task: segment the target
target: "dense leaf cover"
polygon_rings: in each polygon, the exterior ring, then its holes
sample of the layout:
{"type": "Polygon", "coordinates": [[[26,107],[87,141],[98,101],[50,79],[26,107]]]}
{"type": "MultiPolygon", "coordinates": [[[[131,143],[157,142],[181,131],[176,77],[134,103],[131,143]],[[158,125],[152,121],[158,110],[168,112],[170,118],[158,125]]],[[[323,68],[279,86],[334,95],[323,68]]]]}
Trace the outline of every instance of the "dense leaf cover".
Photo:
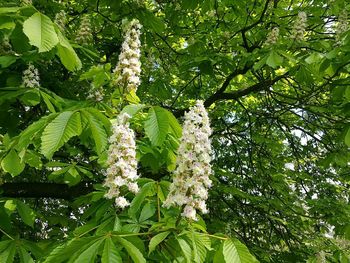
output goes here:
{"type": "Polygon", "coordinates": [[[350,94],[350,41],[349,22],[350,4],[343,0],[248,0],[244,1],[218,0],[145,1],[139,0],[15,1],[9,0],[0,2],[0,262],[259,262],[350,262],[349,150],[350,144],[349,110],[350,94]],[[198,216],[197,222],[181,217],[181,207],[163,207],[173,177],[182,130],[183,116],[197,100],[203,100],[211,122],[213,155],[211,179],[213,183],[207,203],[210,213],[198,216]],[[122,192],[131,205],[122,211],[112,200],[104,197],[107,190],[104,186],[112,124],[120,113],[130,114],[130,126],[135,133],[140,191],[136,195],[127,191],[122,192]],[[140,54],[133,55],[136,60],[141,57],[141,86],[127,91],[116,80],[118,60],[125,34],[122,29],[126,19],[136,19],[142,24],[140,54]]]}

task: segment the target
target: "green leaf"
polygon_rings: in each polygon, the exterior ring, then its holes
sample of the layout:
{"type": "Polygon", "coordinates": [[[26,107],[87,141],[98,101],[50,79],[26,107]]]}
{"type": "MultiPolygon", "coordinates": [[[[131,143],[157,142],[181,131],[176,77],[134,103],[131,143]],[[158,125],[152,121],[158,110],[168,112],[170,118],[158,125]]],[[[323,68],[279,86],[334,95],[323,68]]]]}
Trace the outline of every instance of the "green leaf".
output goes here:
{"type": "Polygon", "coordinates": [[[169,121],[170,127],[171,132],[178,138],[180,138],[182,134],[182,128],[178,121],[172,113],[168,111],[165,112],[167,112],[169,121]]]}
{"type": "Polygon", "coordinates": [[[275,67],[282,65],[283,59],[283,58],[274,51],[272,51],[269,55],[266,61],[266,64],[273,68],[277,68],[275,67]]]}
{"type": "Polygon", "coordinates": [[[155,250],[156,246],[160,244],[170,233],[170,231],[165,231],[167,232],[163,232],[158,234],[151,238],[153,239],[150,240],[149,247],[149,254],[153,252],[155,250]]]}
{"type": "Polygon", "coordinates": [[[192,262],[191,257],[192,259],[192,250],[190,246],[187,242],[187,241],[181,238],[178,238],[177,240],[179,244],[183,254],[185,258],[187,263],[191,263],[192,262]]]}
{"type": "Polygon", "coordinates": [[[117,239],[120,244],[125,248],[132,259],[135,263],[146,263],[146,261],[139,249],[134,245],[130,242],[125,239],[118,237],[117,239]]]}
{"type": "Polygon", "coordinates": [[[0,254],[0,262],[3,263],[10,263],[14,262],[14,258],[16,251],[16,246],[15,242],[12,241],[10,245],[2,252],[0,254]]]}
{"type": "Polygon", "coordinates": [[[38,90],[34,89],[30,90],[29,90],[22,95],[20,99],[25,105],[34,106],[40,103],[41,99],[40,92],[38,90]]]}
{"type": "Polygon", "coordinates": [[[139,221],[140,223],[143,222],[148,219],[154,215],[156,210],[155,206],[149,203],[147,203],[143,208],[140,214],[139,221]]]}
{"type": "Polygon", "coordinates": [[[254,256],[250,254],[250,253],[246,246],[236,239],[228,239],[224,241],[223,246],[223,253],[225,261],[227,263],[235,262],[240,263],[251,263],[258,262],[254,256]]]}
{"type": "Polygon", "coordinates": [[[148,117],[146,120],[144,124],[145,132],[148,137],[151,141],[153,145],[157,146],[161,146],[163,143],[169,130],[170,125],[169,120],[169,115],[166,110],[160,107],[156,106],[149,109],[148,117]]]}
{"type": "Polygon", "coordinates": [[[348,130],[345,136],[345,143],[349,148],[350,146],[350,128],[348,128],[348,130]]]}
{"type": "Polygon", "coordinates": [[[26,204],[21,201],[17,200],[16,199],[17,209],[17,210],[24,223],[33,228],[34,223],[35,219],[35,212],[26,204]]]}
{"type": "Polygon", "coordinates": [[[164,23],[150,11],[146,9],[144,9],[137,13],[140,21],[144,26],[149,28],[153,30],[154,32],[161,33],[164,31],[165,27],[164,23]]]}
{"type": "Polygon", "coordinates": [[[94,243],[96,242],[96,238],[97,237],[94,236],[86,238],[73,239],[61,245],[55,247],[46,258],[44,262],[47,263],[59,263],[67,260],[68,259],[73,258],[74,253],[80,252],[80,250],[90,246],[90,243],[94,243]]]}
{"type": "Polygon", "coordinates": [[[220,263],[225,262],[224,256],[223,253],[223,242],[222,242],[219,248],[216,252],[213,259],[213,263],[220,263]]]}
{"type": "Polygon", "coordinates": [[[16,147],[17,150],[20,151],[24,148],[26,148],[29,144],[33,143],[33,140],[37,134],[41,133],[41,132],[44,128],[49,120],[50,120],[56,116],[56,114],[51,114],[51,115],[44,117],[28,126],[25,130],[20,133],[18,143],[16,147]]]}
{"type": "Polygon", "coordinates": [[[50,123],[46,127],[43,132],[41,139],[42,139],[41,150],[42,154],[49,159],[52,158],[53,153],[65,144],[71,137],[80,135],[82,129],[81,124],[81,117],[79,112],[67,111],[60,114],[50,123]]]}
{"type": "Polygon", "coordinates": [[[12,242],[14,241],[10,240],[4,240],[6,241],[1,241],[0,244],[0,253],[5,250],[6,250],[6,249],[11,243],[12,242]]]}
{"type": "Polygon", "coordinates": [[[121,112],[121,114],[124,113],[126,113],[132,117],[136,114],[143,108],[146,106],[142,104],[131,104],[126,106],[125,106],[121,112]]]}
{"type": "Polygon", "coordinates": [[[83,112],[87,119],[92,136],[94,140],[96,146],[96,150],[98,154],[101,154],[107,145],[107,140],[108,142],[107,135],[106,130],[105,130],[103,125],[99,120],[95,118],[95,116],[90,113],[86,111],[83,111],[83,112]]]}
{"type": "Polygon", "coordinates": [[[9,173],[13,176],[16,176],[20,174],[23,170],[25,166],[26,165],[22,162],[17,153],[15,150],[11,149],[10,151],[1,162],[1,166],[4,171],[9,173]]]}
{"type": "Polygon", "coordinates": [[[145,184],[137,194],[132,201],[130,205],[130,207],[128,211],[129,215],[135,215],[139,210],[141,206],[145,199],[145,197],[149,195],[152,189],[154,189],[155,182],[152,181],[145,184]]]}
{"type": "Polygon", "coordinates": [[[27,19],[23,24],[23,31],[28,38],[29,38],[30,44],[35,46],[39,48],[39,52],[46,52],[50,50],[55,47],[59,40],[54,28],[52,21],[48,17],[44,15],[39,12],[37,12],[27,19]]]}
{"type": "Polygon", "coordinates": [[[34,261],[32,257],[30,255],[23,247],[19,247],[18,252],[20,258],[20,262],[23,263],[34,263],[34,261]]]}
{"type": "Polygon", "coordinates": [[[74,263],[79,263],[94,262],[97,255],[98,250],[100,246],[104,240],[102,239],[98,240],[97,240],[88,246],[86,250],[82,251],[82,252],[74,261],[74,263]]]}
{"type": "Polygon", "coordinates": [[[62,63],[66,68],[67,69],[71,71],[80,70],[82,66],[82,64],[78,56],[69,42],[62,34],[58,29],[57,33],[59,42],[58,43],[57,48],[57,52],[60,59],[62,63]]]}
{"type": "Polygon", "coordinates": [[[210,240],[208,236],[198,233],[192,230],[188,235],[192,242],[192,249],[193,247],[192,254],[193,258],[195,262],[204,262],[207,254],[207,250],[211,249],[210,248],[210,240]]]}
{"type": "Polygon", "coordinates": [[[102,263],[122,263],[122,259],[120,255],[118,250],[117,250],[115,245],[109,236],[105,240],[105,242],[101,260],[102,263]]]}
{"type": "Polygon", "coordinates": [[[16,62],[17,58],[13,56],[1,56],[0,59],[0,65],[2,68],[6,68],[8,67],[15,62],[16,62]]]}

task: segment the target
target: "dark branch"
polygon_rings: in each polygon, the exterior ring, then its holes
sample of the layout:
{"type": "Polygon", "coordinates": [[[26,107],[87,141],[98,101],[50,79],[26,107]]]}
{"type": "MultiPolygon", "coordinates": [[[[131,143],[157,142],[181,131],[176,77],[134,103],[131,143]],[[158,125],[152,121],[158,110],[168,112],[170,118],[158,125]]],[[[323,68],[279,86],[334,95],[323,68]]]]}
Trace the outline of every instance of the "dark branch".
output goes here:
{"type": "Polygon", "coordinates": [[[83,182],[77,185],[70,187],[68,185],[64,184],[48,183],[34,182],[32,183],[5,183],[2,185],[0,185],[0,196],[4,197],[25,198],[43,198],[68,199],[73,199],[80,196],[87,194],[93,191],[93,187],[91,183],[83,182]]]}
{"type": "Polygon", "coordinates": [[[265,80],[263,81],[246,88],[235,91],[228,93],[216,93],[207,99],[204,104],[206,108],[207,107],[208,107],[215,102],[219,100],[233,100],[238,99],[247,95],[251,93],[260,91],[265,89],[269,87],[278,81],[287,76],[287,72],[286,74],[282,75],[279,76],[274,79],[265,80]]]}

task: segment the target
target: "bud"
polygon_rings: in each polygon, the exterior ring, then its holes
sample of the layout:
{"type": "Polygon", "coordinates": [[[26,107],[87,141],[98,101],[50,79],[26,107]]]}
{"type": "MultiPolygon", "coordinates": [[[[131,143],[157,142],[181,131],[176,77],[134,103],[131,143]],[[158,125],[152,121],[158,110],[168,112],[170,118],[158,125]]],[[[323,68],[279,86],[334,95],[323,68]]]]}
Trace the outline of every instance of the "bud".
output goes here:
{"type": "Polygon", "coordinates": [[[264,44],[266,46],[273,45],[277,43],[279,35],[279,29],[276,27],[274,27],[268,35],[266,40],[264,44]]]}
{"type": "Polygon", "coordinates": [[[30,63],[27,69],[23,71],[22,82],[24,87],[31,88],[41,87],[40,86],[40,79],[38,69],[34,67],[34,65],[30,63]]]}
{"type": "Polygon", "coordinates": [[[305,12],[299,12],[294,24],[293,31],[292,29],[292,34],[291,38],[295,40],[296,41],[302,41],[306,32],[307,22],[307,16],[305,12]]]}
{"type": "Polygon", "coordinates": [[[64,32],[65,30],[65,26],[67,21],[66,14],[64,10],[62,10],[55,15],[55,19],[54,21],[61,31],[64,32]]]}
{"type": "Polygon", "coordinates": [[[339,15],[338,20],[338,24],[337,22],[335,30],[336,36],[335,34],[336,44],[339,45],[342,43],[342,36],[346,31],[347,33],[348,28],[348,24],[347,13],[344,9],[339,15]]]}
{"type": "Polygon", "coordinates": [[[82,18],[76,37],[76,42],[80,44],[89,44],[92,40],[92,33],[90,20],[88,16],[86,16],[82,18]]]}

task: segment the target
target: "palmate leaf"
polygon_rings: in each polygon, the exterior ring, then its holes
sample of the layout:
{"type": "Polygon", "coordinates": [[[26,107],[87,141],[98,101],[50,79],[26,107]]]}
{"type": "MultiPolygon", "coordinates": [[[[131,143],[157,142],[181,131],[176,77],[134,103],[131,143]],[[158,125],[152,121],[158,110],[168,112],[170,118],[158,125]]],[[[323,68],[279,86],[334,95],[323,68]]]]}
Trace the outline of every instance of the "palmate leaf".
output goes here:
{"type": "Polygon", "coordinates": [[[123,238],[118,237],[117,239],[120,244],[125,248],[132,259],[135,263],[146,263],[146,261],[139,249],[133,244],[125,239],[123,238]]]}
{"type": "Polygon", "coordinates": [[[59,30],[57,30],[57,34],[58,36],[59,42],[57,46],[58,55],[62,63],[68,70],[73,71],[81,69],[82,65],[82,64],[79,58],[67,39],[65,38],[59,30]]]}
{"type": "Polygon", "coordinates": [[[192,250],[190,246],[185,239],[179,238],[177,240],[184,256],[186,260],[187,263],[188,263],[192,262],[191,257],[192,259],[192,250]]]}
{"type": "Polygon", "coordinates": [[[98,252],[98,250],[104,239],[99,239],[92,243],[90,243],[88,247],[81,253],[79,253],[80,255],[72,262],[76,263],[79,263],[94,262],[98,252]]]}
{"type": "Polygon", "coordinates": [[[71,137],[80,135],[82,130],[81,123],[81,119],[80,112],[67,111],[60,114],[51,122],[47,125],[43,132],[41,139],[42,140],[41,149],[42,154],[49,159],[51,158],[55,151],[56,151],[68,141],[71,137]]]}
{"type": "Polygon", "coordinates": [[[11,240],[1,241],[0,244],[0,262],[3,263],[10,263],[14,262],[25,263],[34,263],[33,254],[33,248],[41,252],[37,253],[35,253],[35,257],[38,258],[37,255],[40,254],[40,257],[42,252],[34,243],[32,243],[21,239],[19,240],[11,240]]]}
{"type": "Polygon", "coordinates": [[[170,127],[169,116],[166,110],[160,107],[156,106],[149,109],[148,116],[144,124],[145,132],[148,137],[153,145],[157,146],[161,146],[163,143],[165,139],[170,127]]]}
{"type": "Polygon", "coordinates": [[[88,126],[90,130],[95,143],[97,153],[100,154],[104,150],[107,145],[107,133],[103,125],[100,120],[97,119],[94,115],[87,111],[82,111],[82,114],[86,119],[88,123],[88,126]]]}
{"type": "Polygon", "coordinates": [[[33,45],[39,48],[39,52],[46,52],[50,50],[55,47],[59,40],[54,28],[54,24],[52,22],[48,17],[44,15],[39,12],[37,12],[27,19],[23,24],[23,31],[28,38],[31,45],[33,45]]]}
{"type": "Polygon", "coordinates": [[[158,234],[151,238],[153,239],[150,240],[149,247],[149,254],[153,252],[158,245],[170,234],[170,231],[164,231],[166,232],[162,232],[158,234]]]}
{"type": "Polygon", "coordinates": [[[26,204],[21,201],[17,200],[16,199],[17,209],[17,210],[24,223],[32,227],[33,227],[35,219],[35,212],[26,204]]]}
{"type": "Polygon", "coordinates": [[[118,250],[117,250],[115,245],[109,236],[105,240],[104,247],[101,260],[102,263],[111,263],[109,262],[118,263],[122,263],[122,259],[120,255],[118,250]]]}
{"type": "Polygon", "coordinates": [[[204,262],[207,254],[207,251],[211,249],[211,243],[209,237],[203,234],[193,231],[191,231],[188,235],[192,242],[192,257],[195,262],[204,262]]]}
{"type": "Polygon", "coordinates": [[[1,166],[4,171],[9,173],[13,176],[16,176],[20,174],[23,170],[25,166],[25,164],[23,163],[15,150],[11,149],[9,153],[5,156],[1,162],[1,166]]]}
{"type": "Polygon", "coordinates": [[[92,237],[76,239],[73,239],[65,243],[54,248],[44,261],[44,263],[58,263],[63,262],[69,259],[74,259],[78,257],[82,251],[81,250],[87,247],[88,247],[97,240],[101,238],[102,237],[96,237],[94,236],[92,237]]]}
{"type": "Polygon", "coordinates": [[[228,263],[234,262],[237,263],[251,263],[258,262],[254,256],[250,253],[247,247],[238,240],[236,239],[228,239],[224,241],[222,251],[225,262],[228,263]]]}

